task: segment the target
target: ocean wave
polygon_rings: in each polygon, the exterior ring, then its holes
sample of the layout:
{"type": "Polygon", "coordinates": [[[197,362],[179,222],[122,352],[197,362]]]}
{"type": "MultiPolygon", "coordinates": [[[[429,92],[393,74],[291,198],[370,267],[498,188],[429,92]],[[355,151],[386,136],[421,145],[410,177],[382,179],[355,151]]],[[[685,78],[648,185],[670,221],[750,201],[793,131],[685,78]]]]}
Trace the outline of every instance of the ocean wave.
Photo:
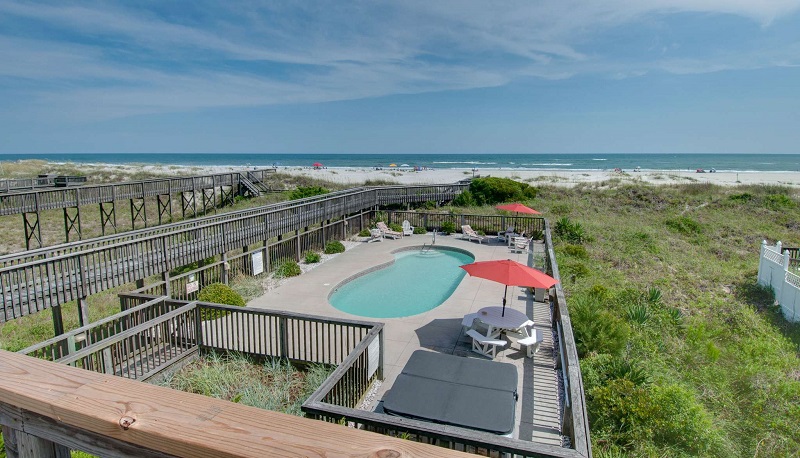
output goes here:
{"type": "Polygon", "coordinates": [[[525,163],[527,164],[522,164],[520,165],[529,166],[571,166],[574,164],[570,163],[525,163]]]}
{"type": "Polygon", "coordinates": [[[592,158],[593,161],[607,161],[607,159],[605,158],[592,158]]]}
{"type": "Polygon", "coordinates": [[[434,164],[459,164],[482,165],[495,165],[498,163],[496,162],[490,162],[470,161],[433,161],[434,164]]]}

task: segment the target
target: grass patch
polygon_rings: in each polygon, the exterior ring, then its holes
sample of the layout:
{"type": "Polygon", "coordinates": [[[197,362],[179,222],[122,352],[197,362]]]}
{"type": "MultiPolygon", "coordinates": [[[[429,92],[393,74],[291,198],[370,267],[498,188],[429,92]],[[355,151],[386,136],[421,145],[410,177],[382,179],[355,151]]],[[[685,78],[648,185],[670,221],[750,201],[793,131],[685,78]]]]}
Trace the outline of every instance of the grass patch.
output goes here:
{"type": "Polygon", "coordinates": [[[243,355],[234,353],[228,354],[211,353],[197,359],[160,384],[173,389],[199,394],[264,409],[302,416],[300,406],[322,383],[333,371],[334,367],[322,365],[311,365],[302,371],[295,368],[285,361],[277,359],[258,363],[243,355]]]}

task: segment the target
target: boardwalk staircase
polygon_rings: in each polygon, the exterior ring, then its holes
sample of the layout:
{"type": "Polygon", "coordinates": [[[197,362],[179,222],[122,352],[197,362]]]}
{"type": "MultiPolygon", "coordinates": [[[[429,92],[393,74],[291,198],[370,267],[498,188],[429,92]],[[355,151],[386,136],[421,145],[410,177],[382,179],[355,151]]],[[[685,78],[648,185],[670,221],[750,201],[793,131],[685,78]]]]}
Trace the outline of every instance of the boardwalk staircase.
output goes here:
{"type": "Polygon", "coordinates": [[[252,197],[258,197],[261,195],[261,191],[251,179],[254,178],[250,173],[244,174],[239,173],[239,182],[247,191],[252,197]]]}

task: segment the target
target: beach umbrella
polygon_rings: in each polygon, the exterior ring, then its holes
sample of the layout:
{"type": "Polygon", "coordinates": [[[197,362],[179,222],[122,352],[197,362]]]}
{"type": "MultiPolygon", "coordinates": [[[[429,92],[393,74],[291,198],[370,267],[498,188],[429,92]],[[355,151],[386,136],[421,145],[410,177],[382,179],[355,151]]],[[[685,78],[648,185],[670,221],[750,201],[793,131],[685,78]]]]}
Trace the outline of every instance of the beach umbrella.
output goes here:
{"type": "Polygon", "coordinates": [[[406,163],[399,165],[402,167],[409,167],[409,164],[404,164],[406,163]]]}
{"type": "Polygon", "coordinates": [[[392,163],[388,166],[391,167],[396,167],[398,166],[394,163],[392,163]]]}
{"type": "Polygon", "coordinates": [[[520,203],[514,203],[510,204],[499,205],[495,207],[496,209],[517,212],[515,213],[537,214],[541,214],[541,213],[520,203]]]}
{"type": "Polygon", "coordinates": [[[322,163],[316,162],[313,165],[313,167],[322,167],[323,165],[322,163]]]}
{"type": "Polygon", "coordinates": [[[460,266],[463,269],[473,277],[483,278],[500,283],[505,285],[504,295],[502,304],[503,308],[501,316],[504,316],[508,286],[518,286],[547,289],[559,282],[554,278],[538,270],[509,259],[509,260],[482,261],[460,266]]]}

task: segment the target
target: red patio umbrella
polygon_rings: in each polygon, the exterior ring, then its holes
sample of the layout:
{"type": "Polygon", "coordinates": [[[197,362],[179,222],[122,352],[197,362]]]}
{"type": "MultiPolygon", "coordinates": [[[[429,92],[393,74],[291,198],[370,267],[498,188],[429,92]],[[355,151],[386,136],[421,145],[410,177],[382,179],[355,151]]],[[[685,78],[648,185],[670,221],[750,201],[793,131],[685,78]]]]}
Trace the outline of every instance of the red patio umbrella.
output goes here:
{"type": "Polygon", "coordinates": [[[507,286],[520,286],[547,289],[559,282],[554,278],[538,270],[509,259],[510,260],[482,261],[460,266],[472,276],[491,280],[505,285],[502,316],[504,316],[504,311],[506,304],[507,286]]]}
{"type": "Polygon", "coordinates": [[[501,205],[496,206],[497,209],[511,211],[519,213],[536,214],[541,214],[541,213],[520,203],[514,203],[501,205]]]}
{"type": "Polygon", "coordinates": [[[319,168],[323,167],[323,164],[318,162],[315,162],[313,165],[314,168],[319,168]]]}

